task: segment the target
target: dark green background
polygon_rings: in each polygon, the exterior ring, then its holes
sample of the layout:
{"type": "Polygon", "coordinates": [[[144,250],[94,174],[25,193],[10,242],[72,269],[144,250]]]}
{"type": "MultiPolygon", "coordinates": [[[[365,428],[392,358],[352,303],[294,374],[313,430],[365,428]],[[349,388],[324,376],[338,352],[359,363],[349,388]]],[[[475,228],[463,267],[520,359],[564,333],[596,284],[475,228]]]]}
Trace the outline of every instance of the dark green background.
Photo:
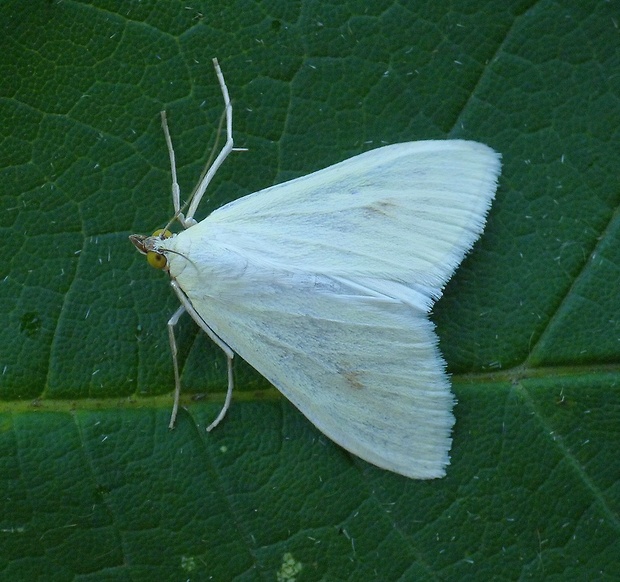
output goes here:
{"type": "Polygon", "coordinates": [[[612,580],[620,571],[620,367],[620,217],[620,5],[616,2],[394,1],[305,2],[39,1],[0,3],[0,241],[0,580],[351,580],[612,580]],[[236,197],[331,164],[384,143],[446,137],[481,140],[503,154],[503,172],[486,231],[435,307],[433,315],[458,399],[452,461],[446,478],[422,483],[384,472],[346,454],[322,435],[246,364],[236,362],[237,392],[227,420],[210,435],[203,430],[220,408],[225,390],[225,359],[186,319],[180,328],[185,405],[174,433],[167,430],[173,382],[165,323],[177,304],[164,275],[149,268],[126,240],[131,232],[149,233],[165,224],[171,213],[169,165],[158,112],[168,110],[183,192],[191,192],[212,147],[223,104],[210,60],[218,56],[234,103],[236,144],[250,150],[230,156],[200,208],[201,216],[236,197]]]}

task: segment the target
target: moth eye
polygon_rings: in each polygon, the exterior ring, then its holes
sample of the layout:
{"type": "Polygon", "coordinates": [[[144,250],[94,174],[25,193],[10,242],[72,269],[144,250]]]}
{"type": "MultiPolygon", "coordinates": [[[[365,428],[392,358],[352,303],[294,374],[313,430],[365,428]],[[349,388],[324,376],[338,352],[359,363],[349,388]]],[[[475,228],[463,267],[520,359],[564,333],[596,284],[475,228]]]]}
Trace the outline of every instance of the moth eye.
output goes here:
{"type": "Polygon", "coordinates": [[[167,265],[167,261],[166,257],[162,254],[158,253],[154,251],[148,251],[146,256],[148,264],[153,267],[157,269],[164,269],[167,265]]]}
{"type": "Polygon", "coordinates": [[[172,238],[172,232],[166,229],[158,229],[153,232],[152,236],[154,237],[158,237],[162,239],[172,238]]]}

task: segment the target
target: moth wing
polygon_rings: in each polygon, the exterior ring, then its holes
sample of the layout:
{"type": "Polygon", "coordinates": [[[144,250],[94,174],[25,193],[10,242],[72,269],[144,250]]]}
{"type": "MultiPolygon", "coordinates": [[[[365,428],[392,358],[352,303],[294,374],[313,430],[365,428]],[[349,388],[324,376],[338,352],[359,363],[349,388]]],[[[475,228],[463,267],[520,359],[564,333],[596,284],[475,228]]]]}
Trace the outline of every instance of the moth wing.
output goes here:
{"type": "Polygon", "coordinates": [[[204,229],[231,247],[237,246],[257,261],[283,263],[296,266],[306,271],[351,278],[372,278],[401,282],[437,299],[443,287],[483,229],[487,213],[495,193],[500,167],[500,156],[485,144],[462,140],[403,142],[372,150],[306,176],[265,189],[232,202],[216,210],[204,221],[192,228],[204,229]]]}
{"type": "Polygon", "coordinates": [[[499,155],[483,144],[456,140],[403,143],[370,151],[315,173],[248,195],[217,210],[197,225],[164,242],[170,272],[207,326],[286,395],[322,432],[349,451],[378,466],[415,478],[443,477],[449,458],[453,398],[428,312],[442,288],[482,230],[500,172],[499,155]]]}
{"type": "MultiPolygon", "coordinates": [[[[211,329],[287,397],[324,434],[350,452],[380,467],[414,478],[432,478],[444,476],[449,457],[453,399],[434,331],[425,311],[361,286],[326,277],[272,271],[262,279],[248,267],[248,285],[219,286],[218,293],[207,295],[200,290],[207,287],[208,281],[191,281],[186,292],[196,310],[211,329]]],[[[182,276],[177,280],[184,286],[182,276]]]]}

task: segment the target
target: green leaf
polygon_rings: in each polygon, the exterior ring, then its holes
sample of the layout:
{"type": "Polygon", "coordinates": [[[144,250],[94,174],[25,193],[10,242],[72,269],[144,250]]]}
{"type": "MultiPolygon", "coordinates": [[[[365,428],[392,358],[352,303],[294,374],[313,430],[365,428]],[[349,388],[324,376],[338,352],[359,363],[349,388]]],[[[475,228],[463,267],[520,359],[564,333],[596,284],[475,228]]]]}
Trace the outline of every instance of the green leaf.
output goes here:
{"type": "Polygon", "coordinates": [[[3,2],[0,74],[0,227],[3,254],[0,285],[0,578],[10,580],[365,580],[612,579],[620,569],[620,462],[620,273],[619,206],[620,196],[620,15],[614,2],[534,3],[469,0],[415,2],[179,2],[49,1],[3,2]],[[249,151],[232,155],[218,173],[198,217],[244,194],[324,167],[384,143],[448,137],[474,139],[488,144],[504,155],[501,182],[485,233],[448,286],[433,315],[458,399],[451,464],[444,480],[414,481],[377,469],[347,454],[321,434],[246,363],[236,362],[236,396],[225,422],[210,434],[204,430],[220,409],[226,388],[225,357],[185,319],[179,332],[185,395],[176,430],[167,431],[173,382],[166,323],[177,304],[164,275],[149,268],[126,239],[133,232],[148,233],[166,224],[171,214],[169,165],[158,112],[168,111],[183,193],[190,193],[215,142],[223,104],[210,60],[218,56],[235,106],[234,140],[249,151]]]}

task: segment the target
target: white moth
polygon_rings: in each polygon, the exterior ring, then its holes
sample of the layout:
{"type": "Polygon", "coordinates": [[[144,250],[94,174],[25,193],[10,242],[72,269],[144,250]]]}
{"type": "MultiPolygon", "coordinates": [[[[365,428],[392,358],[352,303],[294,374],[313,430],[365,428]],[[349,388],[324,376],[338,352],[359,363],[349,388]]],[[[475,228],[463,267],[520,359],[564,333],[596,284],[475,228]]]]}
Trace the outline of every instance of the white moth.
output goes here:
{"type": "Polygon", "coordinates": [[[444,477],[449,460],[454,400],[429,311],[458,265],[482,232],[500,172],[500,155],[484,144],[459,140],[407,142],[378,148],[309,175],[256,192],[221,207],[197,224],[193,217],[206,188],[233,147],[231,102],[218,62],[213,61],[225,103],[227,142],[190,197],[187,215],[183,215],[171,140],[164,112],[162,121],[172,169],[174,216],[185,230],[173,235],[165,228],[148,237],[133,234],[130,239],[153,265],[167,270],[181,306],[168,322],[175,377],[175,396],[170,428],[174,425],[181,390],[174,327],[185,310],[225,353],[228,360],[228,389],[224,406],[208,430],[220,423],[230,404],[233,386],[232,358],[236,352],[278,388],[319,430],[348,451],[375,465],[415,479],[444,477]]]}

